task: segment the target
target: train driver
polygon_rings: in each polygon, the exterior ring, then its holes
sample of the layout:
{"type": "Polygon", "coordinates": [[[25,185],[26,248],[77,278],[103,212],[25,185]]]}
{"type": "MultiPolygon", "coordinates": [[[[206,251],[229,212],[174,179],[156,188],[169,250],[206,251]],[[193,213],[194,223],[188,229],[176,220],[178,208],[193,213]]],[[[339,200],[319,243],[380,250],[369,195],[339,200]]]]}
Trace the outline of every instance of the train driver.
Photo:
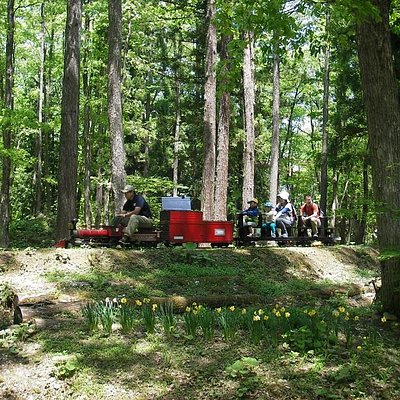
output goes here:
{"type": "Polygon", "coordinates": [[[152,218],[152,214],[149,206],[145,199],[140,195],[136,194],[134,187],[131,185],[127,185],[120,191],[125,194],[126,201],[123,206],[121,213],[117,214],[113,221],[112,225],[120,224],[124,226],[124,237],[119,241],[123,244],[129,243],[134,233],[140,228],[153,228],[152,218]]]}

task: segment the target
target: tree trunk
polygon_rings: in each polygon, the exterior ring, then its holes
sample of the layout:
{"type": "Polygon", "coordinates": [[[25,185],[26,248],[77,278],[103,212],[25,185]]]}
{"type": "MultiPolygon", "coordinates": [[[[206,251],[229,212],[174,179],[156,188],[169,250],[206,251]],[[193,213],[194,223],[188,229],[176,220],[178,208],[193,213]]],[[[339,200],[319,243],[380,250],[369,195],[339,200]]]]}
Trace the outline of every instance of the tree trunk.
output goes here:
{"type": "Polygon", "coordinates": [[[35,161],[33,177],[34,196],[33,215],[37,216],[41,212],[42,206],[42,147],[43,129],[42,125],[43,121],[43,115],[44,93],[45,93],[44,86],[45,46],[45,18],[44,13],[45,3],[41,3],[41,21],[40,44],[40,56],[39,79],[39,85],[38,92],[39,92],[37,113],[39,126],[35,141],[35,161]]]}
{"type": "Polygon", "coordinates": [[[229,85],[226,77],[229,73],[228,52],[228,45],[232,37],[224,35],[221,40],[221,59],[224,63],[221,73],[222,79],[221,83],[224,88],[221,96],[219,112],[218,133],[217,153],[216,174],[215,196],[214,209],[214,216],[216,220],[226,221],[227,217],[227,203],[228,181],[229,149],[230,117],[230,92],[225,88],[229,85]]]}
{"type": "Polygon", "coordinates": [[[372,170],[372,177],[375,206],[377,214],[378,244],[384,256],[386,250],[396,250],[395,255],[390,255],[382,260],[382,284],[380,295],[384,310],[400,316],[400,260],[398,249],[400,238],[400,225],[399,221],[400,213],[400,111],[398,85],[394,72],[393,57],[390,40],[389,17],[390,0],[373,0],[372,2],[380,12],[381,19],[369,18],[359,25],[357,35],[361,76],[367,119],[372,170]]]}
{"type": "MultiPolygon", "coordinates": [[[[12,131],[10,119],[11,119],[13,110],[13,91],[14,69],[14,43],[15,19],[14,0],[8,0],[7,5],[7,30],[6,53],[6,65],[5,88],[4,92],[5,100],[5,115],[9,117],[3,125],[3,144],[4,150],[11,149],[12,141],[12,131]]],[[[12,165],[10,156],[6,154],[2,157],[2,177],[0,193],[0,247],[9,247],[9,242],[10,205],[10,181],[12,165]]]]}
{"type": "Polygon", "coordinates": [[[206,40],[205,80],[205,86],[204,95],[205,99],[204,112],[204,162],[202,180],[202,208],[204,220],[213,220],[215,176],[216,140],[216,74],[217,52],[217,35],[216,28],[213,21],[215,14],[215,0],[208,0],[207,5],[207,22],[208,26],[206,40]]]}
{"type": "MultiPolygon", "coordinates": [[[[324,70],[324,84],[323,107],[322,136],[321,165],[320,198],[320,207],[323,213],[326,215],[327,203],[328,171],[327,172],[328,147],[328,118],[329,96],[330,63],[330,46],[327,39],[325,51],[324,70]]],[[[326,12],[326,22],[325,31],[328,32],[330,22],[330,18],[329,9],[326,12]]]]}
{"type": "MultiPolygon", "coordinates": [[[[91,97],[89,68],[84,68],[84,72],[82,76],[83,84],[83,93],[85,98],[83,116],[83,138],[84,160],[84,180],[83,184],[84,200],[84,219],[87,227],[91,227],[92,223],[91,194],[91,161],[92,157],[91,136],[91,114],[90,101],[91,97]]],[[[91,30],[91,22],[89,14],[85,15],[85,32],[89,33],[91,30]]],[[[86,47],[83,57],[83,62],[84,66],[87,66],[89,59],[89,49],[86,47]]]]}
{"type": "Polygon", "coordinates": [[[120,189],[124,188],[126,175],[125,170],[125,164],[126,156],[124,146],[124,141],[122,121],[122,106],[121,83],[121,70],[122,22],[122,11],[121,0],[109,0],[109,6],[108,10],[109,16],[109,34],[108,43],[109,47],[108,66],[108,109],[109,125],[111,140],[111,184],[114,197],[114,210],[120,210],[124,202],[124,196],[120,189]]]}
{"type": "Polygon", "coordinates": [[[280,115],[279,117],[280,109],[280,73],[279,69],[280,59],[278,55],[274,53],[273,62],[273,99],[272,122],[272,131],[271,154],[270,181],[269,194],[269,198],[274,204],[277,200],[278,183],[279,163],[280,132],[280,115]]]}
{"type": "Polygon", "coordinates": [[[254,119],[255,93],[254,70],[254,36],[252,32],[246,32],[245,34],[246,46],[244,50],[243,75],[244,99],[244,116],[245,138],[243,157],[244,168],[243,171],[242,204],[243,209],[247,208],[247,203],[254,195],[254,150],[255,142],[254,119]]]}
{"type": "Polygon", "coordinates": [[[61,239],[68,236],[68,224],[71,219],[76,217],[77,172],[78,166],[78,158],[77,154],[79,123],[79,104],[80,82],[80,40],[81,18],[81,0],[69,0],[67,7],[66,37],[65,44],[64,67],[61,120],[60,147],[59,169],[58,202],[56,233],[56,239],[61,239]]]}
{"type": "Polygon", "coordinates": [[[173,168],[173,196],[177,196],[178,192],[178,177],[179,155],[179,144],[180,136],[181,116],[180,101],[181,85],[180,81],[179,70],[177,70],[175,80],[175,118],[174,141],[174,146],[173,151],[174,155],[173,168]]]}
{"type": "MultiPolygon", "coordinates": [[[[45,60],[47,57],[48,64],[44,78],[44,103],[43,122],[46,123],[51,120],[50,109],[50,105],[52,77],[52,70],[54,51],[54,27],[50,34],[50,42],[48,56],[47,55],[45,45],[45,60]]],[[[50,155],[54,132],[47,127],[43,132],[42,156],[43,160],[43,176],[47,178],[53,173],[50,161],[50,155]]],[[[43,192],[45,199],[45,212],[49,214],[55,199],[54,190],[48,179],[45,179],[43,183],[43,192]]]]}

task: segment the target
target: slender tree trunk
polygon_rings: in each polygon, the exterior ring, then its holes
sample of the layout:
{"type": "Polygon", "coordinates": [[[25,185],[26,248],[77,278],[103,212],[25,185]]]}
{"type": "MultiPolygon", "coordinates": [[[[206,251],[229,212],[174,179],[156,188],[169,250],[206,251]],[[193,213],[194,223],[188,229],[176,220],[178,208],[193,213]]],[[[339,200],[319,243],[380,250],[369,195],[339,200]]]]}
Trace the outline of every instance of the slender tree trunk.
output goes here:
{"type": "Polygon", "coordinates": [[[226,221],[227,217],[227,205],[228,183],[229,149],[230,117],[230,94],[227,88],[228,84],[227,76],[229,72],[229,62],[228,45],[232,37],[224,35],[221,41],[221,59],[224,63],[221,73],[223,90],[220,101],[218,129],[217,154],[216,171],[215,199],[214,206],[214,216],[216,220],[226,221]]]}
{"type": "MultiPolygon", "coordinates": [[[[14,37],[15,27],[14,0],[7,0],[7,30],[6,53],[6,65],[5,88],[4,92],[5,98],[5,113],[8,117],[7,122],[3,124],[3,146],[5,150],[11,149],[12,143],[12,130],[10,120],[14,108],[13,99],[14,62],[14,37]]],[[[0,193],[0,247],[9,247],[9,242],[10,205],[10,181],[12,166],[10,155],[5,154],[2,158],[2,177],[0,193]]]]}
{"type": "Polygon", "coordinates": [[[181,87],[180,78],[178,70],[176,71],[175,86],[175,118],[174,141],[174,146],[173,151],[174,155],[173,170],[173,195],[177,197],[178,191],[178,178],[179,156],[179,146],[180,134],[181,118],[180,99],[181,87]]]}
{"type": "Polygon", "coordinates": [[[369,141],[372,169],[372,176],[373,190],[377,215],[378,240],[380,251],[395,250],[395,255],[391,254],[381,261],[382,277],[382,286],[380,292],[380,296],[384,310],[400,316],[400,258],[398,251],[398,245],[400,241],[400,127],[400,110],[398,84],[394,71],[393,58],[390,39],[389,16],[390,0],[372,0],[379,11],[381,18],[377,19],[370,18],[361,23],[357,32],[359,57],[362,83],[369,135],[369,141]]]}
{"type": "Polygon", "coordinates": [[[357,218],[357,227],[354,240],[356,244],[364,244],[365,240],[367,222],[367,218],[369,197],[369,188],[368,157],[365,155],[363,163],[363,201],[361,218],[357,218]]]}
{"type": "MultiPolygon", "coordinates": [[[[84,160],[84,180],[83,184],[84,198],[84,219],[87,227],[91,227],[92,223],[91,194],[91,164],[92,158],[91,135],[91,114],[90,101],[91,97],[90,82],[89,68],[84,68],[84,72],[82,76],[84,100],[83,125],[83,138],[84,160]]],[[[91,30],[91,22],[89,14],[85,15],[85,32],[89,33],[91,30]]],[[[89,56],[89,48],[86,46],[83,56],[83,64],[88,67],[89,56]]]]}
{"type": "Polygon", "coordinates": [[[124,195],[120,192],[125,183],[126,174],[125,171],[125,164],[126,156],[124,146],[124,141],[122,121],[121,72],[122,20],[122,11],[121,0],[109,0],[109,34],[108,43],[109,47],[108,66],[108,109],[109,125],[111,140],[111,180],[112,190],[114,197],[114,209],[118,210],[122,207],[124,200],[124,195]]]}
{"type": "Polygon", "coordinates": [[[97,175],[98,179],[97,178],[96,193],[96,200],[95,223],[95,227],[98,228],[102,222],[103,218],[102,217],[103,206],[104,192],[103,187],[104,189],[104,185],[101,181],[102,177],[101,170],[99,170],[97,175]]]}
{"type": "MultiPolygon", "coordinates": [[[[45,46],[45,59],[48,58],[48,68],[45,69],[44,84],[44,103],[43,122],[46,123],[51,120],[50,109],[50,105],[52,77],[52,69],[54,50],[54,28],[52,28],[50,36],[50,43],[49,50],[47,55],[45,46]]],[[[43,131],[43,156],[43,177],[49,178],[53,172],[50,160],[50,153],[53,140],[52,140],[54,132],[48,128],[43,131]]],[[[43,183],[43,191],[45,198],[45,212],[49,214],[54,202],[54,195],[52,187],[49,183],[49,179],[45,179],[43,183]]]]}
{"type": "Polygon", "coordinates": [[[274,204],[277,200],[278,183],[279,161],[280,135],[280,73],[279,69],[280,59],[278,55],[274,53],[273,60],[273,99],[272,122],[272,131],[271,154],[270,182],[269,193],[269,198],[274,204]]]}
{"type": "MultiPolygon", "coordinates": [[[[320,191],[321,195],[320,202],[320,208],[326,216],[327,200],[328,174],[327,168],[328,150],[328,118],[329,96],[330,62],[330,50],[329,39],[327,39],[325,51],[324,70],[324,84],[323,107],[322,137],[321,172],[320,191]]],[[[326,12],[326,25],[325,29],[327,33],[329,29],[330,19],[330,14],[328,9],[326,12]]]]}
{"type": "Polygon", "coordinates": [[[35,140],[35,161],[33,177],[34,196],[33,213],[36,217],[41,211],[42,207],[42,148],[43,126],[42,128],[43,119],[44,89],[45,41],[45,17],[44,13],[45,9],[45,3],[41,3],[41,21],[40,44],[40,56],[39,79],[39,92],[37,113],[38,117],[39,127],[35,140]]]}
{"type": "Polygon", "coordinates": [[[217,35],[216,28],[213,21],[215,14],[215,0],[208,0],[207,5],[207,26],[205,71],[205,86],[204,95],[205,99],[204,112],[204,163],[202,179],[202,206],[203,216],[205,220],[213,220],[215,176],[216,148],[216,74],[217,52],[217,35]]]}
{"type": "Polygon", "coordinates": [[[243,170],[242,204],[242,209],[246,208],[248,202],[254,195],[254,151],[255,141],[254,118],[255,94],[254,61],[254,36],[252,32],[246,32],[245,34],[246,46],[244,51],[243,74],[244,100],[244,114],[245,142],[243,156],[244,169],[243,170]]]}
{"type": "Polygon", "coordinates": [[[80,79],[80,40],[81,18],[81,0],[69,0],[67,4],[67,17],[65,37],[66,37],[65,46],[63,88],[62,101],[59,169],[58,202],[56,233],[56,239],[66,238],[68,234],[68,223],[72,218],[76,218],[77,173],[78,167],[78,155],[79,107],[80,79]]]}

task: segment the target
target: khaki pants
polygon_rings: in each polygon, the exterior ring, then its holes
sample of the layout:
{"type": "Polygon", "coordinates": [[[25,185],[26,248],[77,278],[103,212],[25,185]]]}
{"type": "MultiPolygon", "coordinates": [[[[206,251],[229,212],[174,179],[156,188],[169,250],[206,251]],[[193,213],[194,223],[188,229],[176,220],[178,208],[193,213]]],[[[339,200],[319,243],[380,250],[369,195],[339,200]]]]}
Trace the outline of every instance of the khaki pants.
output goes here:
{"type": "Polygon", "coordinates": [[[133,234],[137,232],[138,228],[152,228],[153,226],[152,220],[144,216],[134,214],[130,217],[126,227],[125,229],[125,233],[132,237],[133,234]]]}

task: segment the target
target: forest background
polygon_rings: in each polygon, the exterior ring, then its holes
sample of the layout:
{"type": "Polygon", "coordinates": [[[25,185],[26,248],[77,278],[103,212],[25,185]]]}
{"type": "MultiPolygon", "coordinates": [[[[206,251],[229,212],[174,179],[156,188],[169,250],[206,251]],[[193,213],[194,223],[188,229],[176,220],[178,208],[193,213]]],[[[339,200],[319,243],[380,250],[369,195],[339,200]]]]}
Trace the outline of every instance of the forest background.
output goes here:
{"type": "MultiPolygon", "coordinates": [[[[160,197],[172,194],[186,194],[200,201],[206,213],[214,201],[222,219],[230,218],[254,195],[263,202],[275,198],[277,190],[289,189],[293,204],[299,207],[305,194],[311,194],[332,218],[343,243],[370,241],[376,228],[371,179],[371,156],[358,57],[360,26],[366,18],[378,21],[382,5],[390,6],[388,12],[395,73],[399,76],[399,1],[365,1],[241,1],[209,0],[108,2],[104,0],[64,1],[58,0],[37,2],[8,0],[0,5],[2,19],[0,27],[0,68],[2,183],[1,198],[2,246],[9,246],[8,227],[12,244],[21,244],[21,233],[26,233],[22,244],[47,244],[56,227],[72,216],[60,206],[60,199],[76,198],[74,213],[86,226],[106,223],[121,199],[113,198],[122,182],[132,183],[149,200],[156,216],[160,206],[160,197]],[[68,43],[73,18],[77,18],[79,39],[74,48],[78,50],[78,93],[75,99],[68,98],[74,90],[66,79],[68,43]],[[76,142],[64,143],[62,132],[71,133],[63,118],[66,105],[77,101],[77,128],[76,142]],[[124,154],[116,154],[115,128],[119,122],[112,119],[112,85],[121,90],[120,136],[124,154]],[[76,191],[65,193],[63,170],[77,170],[76,191]],[[121,74],[112,81],[112,52],[108,49],[118,50],[116,65],[121,74]],[[217,177],[220,164],[227,168],[226,185],[217,177]],[[113,170],[116,159],[123,164],[123,171],[116,180],[113,170]],[[228,149],[225,159],[218,159],[223,144],[228,149]],[[213,201],[205,199],[206,190],[212,190],[213,201]],[[216,192],[221,188],[226,191],[226,199],[216,192]],[[215,108],[211,120],[207,104],[215,108]],[[121,4],[120,21],[116,4],[121,4]]],[[[60,226],[55,235],[61,237],[60,226]]]]}

